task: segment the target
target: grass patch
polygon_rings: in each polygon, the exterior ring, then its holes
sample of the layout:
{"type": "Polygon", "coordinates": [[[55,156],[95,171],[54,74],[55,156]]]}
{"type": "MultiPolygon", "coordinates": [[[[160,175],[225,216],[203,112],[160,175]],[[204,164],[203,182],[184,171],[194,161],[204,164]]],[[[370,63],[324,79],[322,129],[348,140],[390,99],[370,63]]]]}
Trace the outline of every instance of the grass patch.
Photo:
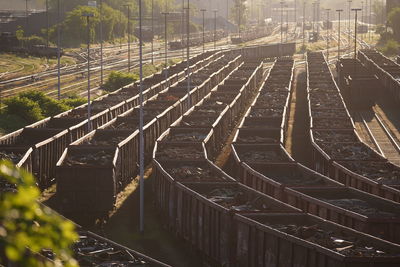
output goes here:
{"type": "MultiPolygon", "coordinates": [[[[27,75],[42,71],[46,69],[46,66],[54,67],[57,63],[57,58],[52,58],[48,59],[43,57],[36,57],[19,54],[7,53],[0,53],[0,73],[7,72],[12,72],[14,76],[23,75],[27,75]]],[[[75,63],[75,61],[72,57],[65,56],[61,58],[61,64],[66,65],[64,64],[70,65],[75,63]]]]}

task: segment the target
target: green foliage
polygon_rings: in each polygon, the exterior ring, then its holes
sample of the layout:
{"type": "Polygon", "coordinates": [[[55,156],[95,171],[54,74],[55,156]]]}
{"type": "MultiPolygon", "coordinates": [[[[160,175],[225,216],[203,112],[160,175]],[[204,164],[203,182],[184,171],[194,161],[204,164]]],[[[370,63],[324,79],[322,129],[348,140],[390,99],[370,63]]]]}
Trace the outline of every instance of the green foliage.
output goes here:
{"type": "Polygon", "coordinates": [[[62,103],[72,108],[74,108],[82,105],[86,103],[87,101],[86,99],[82,98],[66,98],[68,99],[64,99],[63,98],[62,103]]]}
{"type": "Polygon", "coordinates": [[[64,103],[51,98],[46,95],[41,91],[36,91],[30,90],[19,94],[19,97],[26,98],[27,98],[33,101],[38,104],[41,109],[41,112],[45,118],[46,117],[53,116],[70,109],[71,107],[68,106],[64,103]]]}
{"type": "Polygon", "coordinates": [[[105,90],[111,92],[121,88],[124,86],[129,84],[139,79],[138,75],[137,74],[133,74],[122,72],[114,71],[110,73],[106,83],[104,85],[105,90]]]}
{"type": "MultiPolygon", "coordinates": [[[[87,43],[87,18],[82,15],[90,13],[94,15],[93,17],[90,17],[90,22],[89,26],[90,38],[91,42],[93,42],[95,37],[95,30],[99,22],[99,13],[97,8],[86,6],[79,6],[74,9],[66,14],[66,18],[61,25],[61,29],[63,36],[63,45],[69,47],[76,47],[83,43],[87,43]]],[[[53,40],[56,40],[57,33],[56,29],[51,31],[51,36],[53,40]]]]}
{"type": "Polygon", "coordinates": [[[398,54],[400,48],[400,44],[394,40],[388,40],[386,44],[381,48],[380,47],[381,52],[385,54],[386,55],[390,56],[398,54]]]}
{"type": "MultiPolygon", "coordinates": [[[[63,36],[63,46],[70,47],[78,47],[82,44],[87,44],[87,18],[83,16],[83,14],[90,13],[95,16],[90,18],[90,39],[91,43],[100,41],[100,14],[99,7],[97,8],[85,6],[88,2],[84,2],[82,6],[75,6],[75,8],[66,13],[66,17],[60,26],[63,36]]],[[[119,10],[113,9],[108,5],[103,3],[103,41],[110,41],[117,37],[119,38],[124,36],[127,28],[127,16],[119,10]]],[[[51,40],[55,43],[57,36],[57,25],[55,25],[49,32],[51,40]]],[[[133,26],[133,20],[132,23],[132,28],[133,26]]]]}
{"type": "Polygon", "coordinates": [[[28,123],[32,123],[42,119],[44,118],[40,107],[38,103],[31,100],[25,97],[16,96],[5,100],[5,104],[7,105],[6,109],[6,113],[12,115],[16,115],[20,117],[28,123]]]}
{"type": "Polygon", "coordinates": [[[77,96],[70,96],[69,98],[59,101],[52,98],[40,91],[35,91],[31,90],[29,91],[23,92],[13,97],[9,98],[5,100],[6,108],[6,114],[9,116],[15,116],[20,118],[27,123],[32,123],[42,119],[46,117],[54,116],[58,114],[73,108],[81,105],[86,102],[86,100],[77,96]]]}
{"type": "Polygon", "coordinates": [[[388,15],[388,21],[389,25],[392,29],[394,36],[395,40],[400,41],[400,26],[399,28],[400,22],[400,7],[398,7],[393,9],[392,9],[388,15]]]}
{"type": "Polygon", "coordinates": [[[296,52],[297,53],[303,54],[304,53],[310,51],[307,47],[307,45],[303,44],[305,45],[301,45],[296,52]]]}
{"type": "Polygon", "coordinates": [[[4,134],[17,130],[25,126],[26,125],[26,121],[21,118],[20,116],[16,115],[11,115],[4,112],[3,112],[1,113],[0,114],[0,131],[4,134]]]}
{"type": "Polygon", "coordinates": [[[35,184],[35,180],[32,175],[25,171],[17,168],[9,162],[4,161],[0,161],[0,179],[4,179],[17,186],[17,191],[4,193],[0,194],[0,247],[4,248],[6,259],[21,266],[62,266],[73,267],[78,266],[76,261],[72,258],[71,245],[77,240],[78,236],[75,231],[74,226],[71,222],[67,221],[47,208],[40,205],[37,200],[40,195],[40,191],[35,184]],[[44,249],[50,249],[54,254],[54,258],[53,262],[43,262],[36,257],[33,253],[39,253],[44,249]]]}
{"type": "Polygon", "coordinates": [[[24,38],[24,31],[21,26],[18,26],[18,29],[16,31],[16,35],[17,39],[21,39],[24,38]]]}
{"type": "Polygon", "coordinates": [[[386,30],[386,29],[385,25],[381,24],[380,24],[376,26],[376,32],[377,34],[381,34],[385,32],[386,30]]]}
{"type": "Polygon", "coordinates": [[[37,45],[46,45],[46,40],[43,38],[35,35],[31,35],[33,36],[25,37],[20,38],[24,47],[29,47],[37,45]]]}
{"type": "Polygon", "coordinates": [[[245,4],[246,0],[238,0],[240,1],[236,1],[234,5],[231,7],[230,14],[231,20],[235,21],[234,22],[234,24],[238,25],[239,21],[239,16],[240,18],[241,25],[245,25],[247,21],[247,7],[245,4]]]}

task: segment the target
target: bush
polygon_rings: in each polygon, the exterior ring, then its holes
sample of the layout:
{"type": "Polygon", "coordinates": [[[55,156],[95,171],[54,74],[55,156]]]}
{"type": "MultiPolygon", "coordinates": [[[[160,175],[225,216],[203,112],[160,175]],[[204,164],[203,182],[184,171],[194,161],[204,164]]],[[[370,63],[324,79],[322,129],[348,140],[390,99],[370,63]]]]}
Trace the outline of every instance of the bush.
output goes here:
{"type": "Polygon", "coordinates": [[[28,123],[32,123],[42,119],[44,118],[42,111],[38,103],[35,102],[25,97],[16,96],[5,100],[5,104],[7,105],[6,112],[11,115],[17,115],[22,118],[28,123]]]}
{"type": "Polygon", "coordinates": [[[137,74],[133,74],[121,72],[114,71],[110,73],[110,74],[107,81],[104,85],[104,89],[107,91],[111,92],[121,88],[124,86],[134,82],[135,81],[139,78],[137,74]]]}
{"type": "Polygon", "coordinates": [[[309,48],[308,50],[307,45],[301,45],[296,52],[297,53],[303,54],[304,53],[309,51],[309,48]]]}
{"type": "Polygon", "coordinates": [[[43,114],[47,117],[54,116],[58,114],[66,111],[72,108],[68,105],[67,105],[61,101],[59,101],[52,99],[48,99],[48,100],[45,104],[42,109],[43,110],[43,114]]]}
{"type": "Polygon", "coordinates": [[[27,98],[38,104],[42,111],[42,114],[46,117],[53,116],[63,112],[72,108],[61,101],[59,101],[55,100],[44,94],[43,92],[39,91],[35,91],[31,90],[31,91],[24,92],[18,95],[21,97],[27,98]]]}
{"type": "Polygon", "coordinates": [[[38,91],[30,90],[28,91],[27,91],[20,93],[19,94],[20,97],[24,97],[29,99],[35,102],[38,102],[40,106],[43,105],[44,102],[47,96],[41,91],[38,91]]]}
{"type": "Polygon", "coordinates": [[[35,35],[31,35],[33,36],[27,37],[22,38],[22,41],[24,45],[24,47],[31,47],[37,45],[46,45],[47,41],[43,38],[35,35]]]}
{"type": "Polygon", "coordinates": [[[5,103],[7,106],[6,113],[10,116],[15,116],[19,117],[25,121],[25,123],[32,123],[42,119],[46,117],[54,116],[58,114],[68,110],[86,103],[86,100],[83,98],[79,98],[76,96],[70,96],[70,98],[59,101],[49,97],[40,91],[32,91],[34,90],[21,93],[18,96],[6,99],[5,103]]]}
{"type": "Polygon", "coordinates": [[[386,44],[380,49],[385,55],[396,55],[399,51],[400,46],[399,43],[394,40],[388,40],[386,44]]]}
{"type": "Polygon", "coordinates": [[[74,108],[82,105],[86,103],[87,101],[86,99],[82,98],[66,98],[68,99],[63,99],[62,102],[64,104],[70,107],[70,108],[74,108]]]}

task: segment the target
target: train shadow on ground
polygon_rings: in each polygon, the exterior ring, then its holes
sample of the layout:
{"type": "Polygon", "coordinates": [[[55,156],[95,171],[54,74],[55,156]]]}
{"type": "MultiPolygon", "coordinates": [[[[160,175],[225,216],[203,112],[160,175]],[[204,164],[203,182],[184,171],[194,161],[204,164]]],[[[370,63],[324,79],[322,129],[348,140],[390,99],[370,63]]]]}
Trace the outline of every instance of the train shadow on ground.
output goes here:
{"type": "Polygon", "coordinates": [[[311,151],[310,134],[308,130],[310,121],[309,120],[307,104],[307,79],[305,70],[303,69],[296,72],[295,87],[291,97],[292,100],[295,96],[296,106],[295,110],[291,110],[290,113],[294,112],[294,119],[292,137],[291,142],[291,146],[292,156],[295,160],[304,165],[310,167],[312,162],[311,155],[311,151]]]}
{"type": "Polygon", "coordinates": [[[182,240],[175,237],[173,234],[163,227],[162,219],[159,215],[154,203],[154,195],[152,191],[152,178],[151,176],[145,180],[145,194],[144,219],[145,229],[143,235],[139,230],[140,221],[139,218],[139,209],[140,197],[139,188],[137,185],[137,180],[133,182],[134,192],[130,193],[122,204],[113,214],[105,224],[92,230],[123,245],[168,264],[175,266],[185,266],[200,267],[200,256],[190,249],[190,246],[182,240]]]}

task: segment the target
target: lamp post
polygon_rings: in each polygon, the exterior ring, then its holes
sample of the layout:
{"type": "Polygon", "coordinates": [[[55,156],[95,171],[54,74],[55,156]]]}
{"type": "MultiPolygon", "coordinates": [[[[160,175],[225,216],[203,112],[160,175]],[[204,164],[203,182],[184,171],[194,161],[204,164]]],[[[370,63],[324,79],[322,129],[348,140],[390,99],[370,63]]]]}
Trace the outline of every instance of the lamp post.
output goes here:
{"type": "Polygon", "coordinates": [[[165,81],[167,84],[168,78],[168,37],[167,33],[168,27],[167,28],[168,24],[167,16],[169,15],[169,12],[163,12],[160,14],[164,15],[164,24],[165,28],[164,29],[164,33],[165,53],[165,70],[164,68],[165,76],[165,81]]]}
{"type": "Polygon", "coordinates": [[[327,9],[325,10],[327,13],[327,26],[326,24],[327,30],[327,39],[326,37],[327,43],[327,61],[329,64],[329,38],[330,40],[329,31],[330,33],[329,28],[329,14],[331,9],[327,9]]]}
{"type": "Polygon", "coordinates": [[[280,2],[281,10],[281,25],[280,29],[281,33],[281,45],[283,42],[283,7],[284,1],[282,1],[280,2]]]}
{"type": "Polygon", "coordinates": [[[315,27],[315,12],[316,2],[314,2],[312,3],[313,9],[313,20],[312,27],[313,35],[314,37],[315,27]]]}
{"type": "Polygon", "coordinates": [[[303,23],[302,27],[303,25],[302,30],[302,43],[304,48],[305,44],[305,17],[306,3],[304,0],[303,5],[303,23]]]}
{"type": "Polygon", "coordinates": [[[286,11],[286,24],[285,39],[285,43],[289,42],[288,41],[288,37],[289,23],[289,10],[288,5],[285,5],[286,11]]]}
{"type": "Polygon", "coordinates": [[[87,93],[87,101],[88,105],[87,110],[88,128],[88,132],[92,131],[91,126],[91,121],[90,123],[91,117],[91,96],[90,89],[91,91],[90,76],[90,18],[95,16],[94,15],[93,13],[84,13],[82,16],[86,17],[87,23],[87,55],[88,59],[87,66],[88,84],[87,93]]]}
{"type": "Polygon", "coordinates": [[[239,25],[238,29],[239,33],[239,38],[241,38],[241,8],[240,3],[239,1],[238,8],[238,27],[239,25]]]}
{"type": "Polygon", "coordinates": [[[338,61],[340,58],[340,51],[341,37],[340,33],[341,29],[341,12],[343,12],[343,9],[338,9],[336,10],[338,13],[338,61]]]}
{"type": "Polygon", "coordinates": [[[46,47],[49,47],[49,9],[48,0],[46,0],[46,28],[47,26],[46,31],[46,47]]]}
{"type": "Polygon", "coordinates": [[[187,47],[186,45],[187,51],[187,91],[189,107],[191,107],[192,103],[191,104],[190,91],[191,86],[190,75],[190,66],[189,62],[190,54],[190,44],[189,46],[190,36],[190,0],[187,0],[187,6],[186,10],[187,14],[187,30],[187,47]]]}
{"type": "Polygon", "coordinates": [[[128,22],[127,26],[128,34],[128,72],[132,71],[131,70],[131,40],[130,36],[131,32],[130,27],[130,5],[125,5],[123,6],[127,8],[128,18],[128,22]]]}
{"type": "MultiPolygon", "coordinates": [[[[181,38],[182,48],[181,53],[182,51],[182,59],[184,59],[184,47],[183,42],[184,44],[184,30],[185,16],[184,18],[185,14],[185,0],[182,0],[182,14],[181,19],[182,17],[181,26],[181,38]]],[[[189,45],[188,43],[187,45],[189,45]]],[[[167,4],[167,1],[166,2],[167,4]]]]}
{"type": "Polygon", "coordinates": [[[205,51],[205,15],[206,9],[202,9],[200,10],[202,13],[202,23],[203,27],[202,34],[202,40],[203,54],[205,51]]]}
{"type": "Polygon", "coordinates": [[[100,59],[101,79],[100,84],[103,85],[103,0],[100,0],[100,7],[99,11],[100,15],[100,59]]]}
{"type": "Polygon", "coordinates": [[[351,48],[351,35],[350,37],[351,33],[351,6],[352,0],[348,0],[348,49],[350,52],[351,48]]]}
{"type": "Polygon", "coordinates": [[[317,33],[318,39],[320,35],[319,36],[320,31],[320,27],[318,26],[320,26],[319,21],[320,23],[320,2],[321,1],[317,0],[317,23],[318,21],[317,26],[317,33]]]}
{"type": "Polygon", "coordinates": [[[216,33],[217,25],[217,14],[218,10],[213,10],[214,14],[214,37],[213,35],[214,39],[214,50],[216,50],[216,37],[217,31],[216,33]]]}
{"type": "Polygon", "coordinates": [[[139,0],[139,58],[140,80],[139,101],[140,105],[139,133],[140,140],[139,145],[139,166],[140,172],[139,170],[140,177],[139,175],[140,197],[140,232],[143,233],[144,231],[144,145],[143,122],[143,52],[142,48],[143,44],[142,37],[142,0],[139,0]]]}
{"type": "Polygon", "coordinates": [[[368,27],[369,37],[370,42],[371,40],[371,30],[370,28],[372,20],[372,0],[370,0],[369,13],[369,23],[368,27]]]}
{"type": "MultiPolygon", "coordinates": [[[[361,17],[360,22],[362,25],[364,14],[364,1],[361,1],[361,17]]],[[[363,34],[361,32],[360,36],[361,40],[363,38],[363,34]]]]}
{"type": "Polygon", "coordinates": [[[151,27],[152,31],[151,48],[151,64],[154,65],[154,0],[151,0],[151,27]]]}
{"type": "Polygon", "coordinates": [[[357,26],[357,21],[358,11],[361,11],[361,8],[352,8],[351,10],[355,12],[355,28],[354,45],[354,57],[356,60],[357,54],[357,26]]]}
{"type": "Polygon", "coordinates": [[[119,11],[119,15],[120,31],[120,35],[121,33],[120,40],[120,48],[122,51],[122,38],[124,34],[124,32],[122,30],[122,8],[120,8],[119,11]]]}
{"type": "Polygon", "coordinates": [[[29,14],[28,5],[28,0],[25,0],[25,10],[26,20],[25,33],[27,33],[29,22],[29,16],[28,12],[29,14]]]}
{"type": "Polygon", "coordinates": [[[228,25],[229,19],[229,0],[226,0],[226,21],[227,21],[225,29],[226,30],[227,40],[227,44],[229,44],[229,23],[228,25]]]}
{"type": "Polygon", "coordinates": [[[60,100],[61,96],[61,41],[60,22],[60,15],[61,11],[60,0],[57,0],[57,84],[58,100],[60,100]]]}

